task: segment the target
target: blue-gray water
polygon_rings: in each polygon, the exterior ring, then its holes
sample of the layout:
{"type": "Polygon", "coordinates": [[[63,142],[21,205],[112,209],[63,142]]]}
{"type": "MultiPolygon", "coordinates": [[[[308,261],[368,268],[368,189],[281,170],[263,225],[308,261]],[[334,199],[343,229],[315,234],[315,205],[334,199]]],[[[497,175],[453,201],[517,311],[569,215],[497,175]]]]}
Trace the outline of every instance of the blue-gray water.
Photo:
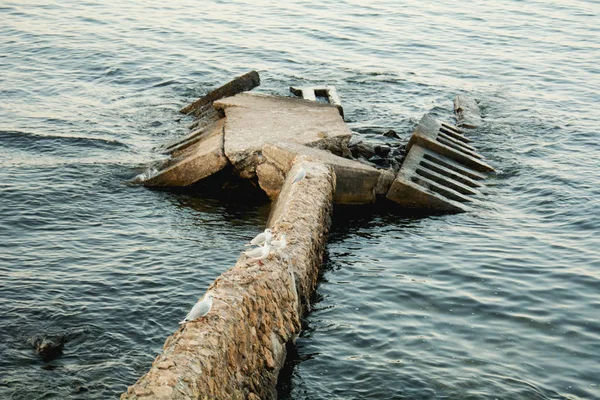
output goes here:
{"type": "Polygon", "coordinates": [[[156,155],[153,148],[186,131],[190,121],[176,111],[211,88],[253,68],[262,73],[261,93],[286,94],[290,84],[334,84],[340,92],[350,129],[368,138],[392,128],[406,138],[426,111],[451,122],[451,99],[462,92],[480,100],[485,124],[471,135],[477,147],[500,172],[489,179],[484,206],[468,214],[414,218],[389,210],[365,208],[336,209],[323,275],[302,332],[280,382],[280,397],[286,399],[496,399],[600,399],[600,171],[598,133],[600,122],[600,5],[595,1],[382,1],[326,0],[317,2],[183,1],[2,1],[0,5],[0,399],[114,399],[147,370],[167,337],[212,280],[235,263],[243,242],[258,232],[266,221],[270,205],[199,198],[186,194],[150,190],[126,184],[156,155]],[[59,359],[47,362],[34,353],[27,339],[44,332],[69,332],[73,336],[59,359]]]}

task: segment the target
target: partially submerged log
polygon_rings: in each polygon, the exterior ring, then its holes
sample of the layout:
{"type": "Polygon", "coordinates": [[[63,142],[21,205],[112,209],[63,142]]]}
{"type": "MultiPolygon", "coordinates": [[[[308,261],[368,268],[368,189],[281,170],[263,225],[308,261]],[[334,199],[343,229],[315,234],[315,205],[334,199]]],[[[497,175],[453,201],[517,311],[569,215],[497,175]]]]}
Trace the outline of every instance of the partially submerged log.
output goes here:
{"type": "Polygon", "coordinates": [[[454,100],[454,111],[458,127],[474,129],[481,125],[481,115],[479,107],[474,99],[468,97],[463,95],[457,95],[454,100]]]}
{"type": "Polygon", "coordinates": [[[260,79],[259,74],[255,71],[251,71],[239,77],[218,88],[213,90],[201,98],[180,110],[181,113],[193,115],[197,117],[201,117],[203,113],[209,112],[212,108],[212,103],[215,101],[225,97],[229,97],[252,89],[260,84],[260,79]]]}
{"type": "Polygon", "coordinates": [[[202,320],[189,322],[166,340],[163,351],[155,360],[149,372],[143,376],[122,395],[120,399],[275,399],[277,376],[286,358],[286,344],[297,336],[301,329],[300,318],[316,285],[324,251],[325,239],[330,226],[335,179],[334,171],[325,164],[299,160],[291,170],[269,219],[269,225],[276,235],[286,234],[289,245],[259,265],[242,255],[234,267],[218,277],[209,289],[214,295],[212,311],[202,320]],[[307,178],[295,183],[291,182],[298,168],[304,168],[307,178]]]}

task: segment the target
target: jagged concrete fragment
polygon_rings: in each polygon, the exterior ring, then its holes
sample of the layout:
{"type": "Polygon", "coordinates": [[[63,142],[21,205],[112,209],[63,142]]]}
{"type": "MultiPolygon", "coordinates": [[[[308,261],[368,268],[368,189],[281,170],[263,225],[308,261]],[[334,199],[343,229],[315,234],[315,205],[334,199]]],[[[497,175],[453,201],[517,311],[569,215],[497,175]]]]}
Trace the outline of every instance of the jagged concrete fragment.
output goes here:
{"type": "MultiPolygon", "coordinates": [[[[349,160],[320,149],[312,148],[289,142],[266,143],[263,148],[263,157],[284,173],[287,174],[297,157],[323,162],[329,165],[334,169],[336,176],[336,191],[334,197],[334,204],[362,204],[375,202],[376,190],[382,171],[356,161],[349,160]]],[[[384,179],[381,184],[386,184],[384,179]]]]}
{"type": "Polygon", "coordinates": [[[305,87],[290,87],[290,91],[297,96],[301,96],[304,100],[317,101],[317,96],[320,97],[326,98],[329,104],[336,106],[342,117],[344,116],[344,113],[342,105],[336,89],[334,86],[309,86],[305,87]]]}
{"type": "Polygon", "coordinates": [[[473,99],[463,95],[457,95],[454,100],[454,111],[457,122],[457,126],[470,129],[474,129],[481,125],[481,115],[479,107],[473,99]]]}
{"type": "Polygon", "coordinates": [[[152,176],[142,182],[146,186],[187,186],[192,184],[225,168],[229,163],[223,151],[223,138],[224,120],[220,119],[206,128],[199,134],[171,149],[173,158],[161,166],[160,170],[152,176]]]}
{"type": "Polygon", "coordinates": [[[464,136],[462,131],[451,125],[443,123],[437,120],[429,114],[425,114],[422,118],[407,145],[408,152],[412,146],[416,144],[429,149],[448,158],[455,160],[464,165],[479,172],[492,172],[495,170],[491,166],[484,161],[482,156],[477,153],[475,148],[468,144],[470,140],[464,136]]]}
{"type": "Polygon", "coordinates": [[[260,187],[264,190],[271,200],[275,200],[278,196],[285,180],[285,173],[270,162],[264,162],[256,167],[256,173],[260,187]]]}
{"type": "Polygon", "coordinates": [[[468,196],[481,194],[477,188],[483,186],[478,180],[484,179],[483,175],[462,165],[454,160],[417,145],[413,145],[408,154],[388,193],[387,198],[405,207],[426,210],[432,210],[446,212],[462,212],[467,211],[471,208],[465,203],[471,203],[477,201],[468,196]]]}
{"type": "Polygon", "coordinates": [[[214,295],[212,311],[203,319],[187,323],[166,340],[162,353],[158,355],[148,373],[143,376],[122,395],[120,399],[155,400],[169,399],[276,399],[275,384],[286,355],[285,344],[297,336],[301,328],[300,317],[316,284],[324,252],[325,240],[331,221],[332,198],[335,187],[335,176],[331,168],[323,164],[303,161],[301,167],[306,170],[308,179],[292,184],[292,178],[288,178],[274,207],[269,224],[277,236],[287,234],[287,248],[272,254],[260,265],[242,255],[234,267],[218,277],[209,289],[214,295]]]}
{"type": "Polygon", "coordinates": [[[168,154],[174,157],[178,156],[185,152],[190,146],[206,138],[206,134],[213,129],[215,122],[221,124],[221,127],[224,127],[224,121],[221,117],[214,121],[208,122],[201,127],[193,130],[187,135],[173,140],[162,147],[160,151],[165,154],[168,154]]]}
{"type": "Polygon", "coordinates": [[[388,169],[380,170],[380,176],[378,180],[377,184],[374,190],[376,196],[381,196],[387,194],[396,176],[393,171],[394,170],[388,169]]]}
{"type": "Polygon", "coordinates": [[[311,102],[299,99],[243,93],[214,102],[215,108],[224,112],[226,117],[224,152],[234,166],[241,177],[250,178],[255,175],[256,166],[264,161],[261,153],[263,145],[268,142],[289,141],[329,150],[340,155],[352,135],[335,107],[325,104],[311,102]]]}
{"type": "Polygon", "coordinates": [[[196,101],[180,110],[181,113],[187,114],[191,114],[197,117],[201,117],[204,113],[212,113],[214,109],[211,104],[215,101],[225,97],[229,97],[252,89],[260,84],[260,79],[259,74],[255,71],[251,71],[236,78],[224,85],[216,89],[215,89],[196,101]]]}

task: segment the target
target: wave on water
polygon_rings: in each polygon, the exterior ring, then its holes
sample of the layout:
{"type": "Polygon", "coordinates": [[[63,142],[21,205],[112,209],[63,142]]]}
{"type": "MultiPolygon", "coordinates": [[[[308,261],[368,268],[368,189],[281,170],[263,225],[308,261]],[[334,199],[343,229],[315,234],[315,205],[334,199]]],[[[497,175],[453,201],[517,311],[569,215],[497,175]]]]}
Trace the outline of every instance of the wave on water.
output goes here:
{"type": "Polygon", "coordinates": [[[114,139],[99,137],[80,136],[42,133],[38,132],[30,132],[14,130],[0,130],[0,142],[3,147],[13,147],[21,149],[28,149],[43,152],[48,151],[55,152],[58,146],[72,146],[113,150],[116,148],[130,148],[127,144],[114,139]]]}

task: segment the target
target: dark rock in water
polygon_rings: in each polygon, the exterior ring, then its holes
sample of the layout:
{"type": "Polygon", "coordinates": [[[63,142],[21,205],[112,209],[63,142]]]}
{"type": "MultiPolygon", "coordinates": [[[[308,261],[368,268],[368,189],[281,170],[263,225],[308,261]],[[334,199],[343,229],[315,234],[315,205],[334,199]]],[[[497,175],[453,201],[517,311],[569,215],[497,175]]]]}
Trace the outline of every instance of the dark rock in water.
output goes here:
{"type": "Polygon", "coordinates": [[[376,155],[369,159],[369,161],[377,166],[377,167],[386,169],[390,167],[390,160],[386,158],[381,157],[377,155],[376,155]]]}
{"type": "Polygon", "coordinates": [[[35,352],[41,356],[46,361],[50,361],[61,356],[64,348],[64,344],[68,341],[67,335],[63,334],[50,335],[38,334],[28,340],[29,344],[34,348],[35,352]]]}
{"type": "Polygon", "coordinates": [[[391,149],[389,146],[385,145],[376,145],[374,148],[374,150],[376,155],[381,157],[385,157],[390,153],[391,149]]]}
{"type": "Polygon", "coordinates": [[[360,142],[349,148],[354,158],[363,158],[368,159],[374,156],[375,154],[374,146],[370,144],[362,142],[360,142]]]}
{"type": "Polygon", "coordinates": [[[89,389],[87,387],[83,386],[79,386],[75,388],[74,393],[84,393],[89,391],[89,389]]]}
{"type": "Polygon", "coordinates": [[[365,158],[361,157],[359,157],[357,161],[358,161],[366,165],[376,168],[377,166],[376,164],[365,158]]]}
{"type": "Polygon", "coordinates": [[[349,147],[345,146],[342,149],[342,157],[349,159],[353,159],[352,153],[349,147]]]}
{"type": "Polygon", "coordinates": [[[405,149],[404,145],[393,150],[391,154],[391,157],[393,157],[397,159],[400,158],[404,158],[406,155],[406,147],[405,149]]]}
{"type": "Polygon", "coordinates": [[[350,149],[350,147],[354,147],[359,144],[362,143],[363,143],[363,141],[358,134],[353,134],[350,139],[347,145],[350,149]]]}
{"type": "Polygon", "coordinates": [[[397,133],[393,130],[386,131],[388,132],[383,133],[383,136],[390,138],[400,139],[398,138],[400,138],[397,133]]]}

